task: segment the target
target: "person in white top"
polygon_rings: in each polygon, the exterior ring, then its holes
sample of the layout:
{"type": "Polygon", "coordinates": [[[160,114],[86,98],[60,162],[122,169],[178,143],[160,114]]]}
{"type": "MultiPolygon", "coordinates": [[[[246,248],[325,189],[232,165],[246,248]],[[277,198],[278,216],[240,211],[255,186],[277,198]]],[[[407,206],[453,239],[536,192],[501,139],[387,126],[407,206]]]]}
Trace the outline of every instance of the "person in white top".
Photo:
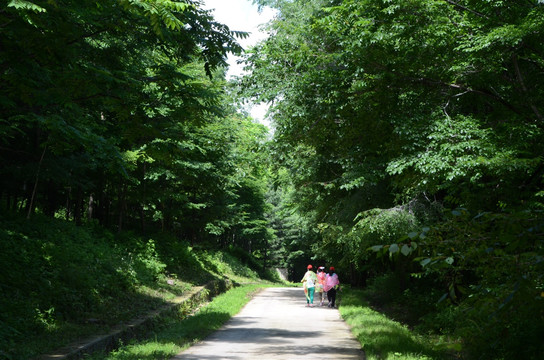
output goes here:
{"type": "Polygon", "coordinates": [[[301,281],[303,283],[304,291],[306,296],[307,302],[307,307],[313,307],[314,305],[313,304],[315,288],[317,280],[317,276],[316,275],[312,270],[312,266],[311,264],[307,266],[307,271],[301,281]]]}

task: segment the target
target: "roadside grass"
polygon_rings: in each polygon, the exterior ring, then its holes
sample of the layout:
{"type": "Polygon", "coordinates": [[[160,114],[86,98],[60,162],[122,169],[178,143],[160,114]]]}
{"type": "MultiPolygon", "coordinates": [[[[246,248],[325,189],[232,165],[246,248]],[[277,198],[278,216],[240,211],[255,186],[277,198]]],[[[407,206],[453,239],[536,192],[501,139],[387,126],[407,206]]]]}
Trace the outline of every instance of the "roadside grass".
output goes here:
{"type": "Polygon", "coordinates": [[[21,343],[8,359],[27,359],[34,358],[38,354],[53,351],[76,340],[99,334],[108,333],[112,327],[118,324],[141,316],[164,305],[169,301],[191,290],[192,285],[176,280],[168,285],[166,281],[155,284],[138,286],[124,297],[118,297],[116,302],[110,302],[106,310],[88,312],[89,321],[80,322],[57,321],[39,336],[31,336],[21,343]]]}
{"type": "Polygon", "coordinates": [[[275,282],[274,273],[263,269],[251,256],[238,249],[218,250],[192,247],[187,243],[167,234],[148,234],[144,237],[130,232],[112,233],[94,223],[78,226],[70,222],[50,218],[36,214],[30,223],[25,217],[0,212],[0,359],[26,360],[57,351],[65,346],[93,335],[107,334],[112,328],[142,316],[165,305],[178,296],[182,296],[195,287],[217,279],[228,278],[238,283],[259,283],[264,278],[275,282]]]}
{"type": "Polygon", "coordinates": [[[339,307],[339,311],[342,317],[351,328],[351,331],[360,343],[362,348],[365,352],[367,360],[432,360],[453,359],[452,354],[448,349],[435,343],[434,339],[414,333],[406,326],[390,319],[385,315],[372,309],[362,296],[362,291],[345,287],[341,294],[341,303],[339,307]]]}
{"type": "Polygon", "coordinates": [[[110,353],[96,353],[87,357],[88,360],[142,360],[169,359],[217,330],[234,315],[238,313],[260,288],[274,285],[258,284],[246,284],[232,289],[216,297],[209,303],[197,310],[195,314],[185,318],[168,318],[154,333],[150,334],[147,340],[137,341],[121,346],[116,350],[110,353]]]}

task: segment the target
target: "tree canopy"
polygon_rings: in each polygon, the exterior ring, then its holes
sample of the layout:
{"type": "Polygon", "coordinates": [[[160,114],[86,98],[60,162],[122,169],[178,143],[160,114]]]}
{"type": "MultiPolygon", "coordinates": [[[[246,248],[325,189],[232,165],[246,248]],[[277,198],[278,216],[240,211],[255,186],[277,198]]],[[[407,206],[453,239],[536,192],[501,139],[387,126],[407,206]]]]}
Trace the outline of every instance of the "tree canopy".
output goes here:
{"type": "Polygon", "coordinates": [[[264,232],[264,186],[258,149],[266,138],[266,129],[236,111],[235,102],[226,92],[224,73],[227,54],[243,51],[236,39],[247,36],[215,21],[210,12],[202,9],[200,1],[140,0],[121,0],[104,3],[93,1],[37,1],[6,0],[0,13],[2,44],[1,60],[0,131],[2,142],[0,148],[2,200],[6,208],[25,212],[29,218],[36,211],[78,222],[95,221],[117,230],[162,231],[172,232],[193,243],[215,243],[249,247],[248,232],[264,232]]]}
{"type": "Polygon", "coordinates": [[[198,0],[117,0],[108,2],[51,0],[4,0],[0,9],[0,205],[3,212],[18,212],[30,219],[38,213],[71,221],[142,233],[163,232],[203,249],[232,247],[257,256],[264,263],[289,268],[291,279],[298,280],[308,261],[336,266],[344,282],[376,288],[382,285],[411,306],[428,329],[460,337],[469,357],[535,359],[542,352],[543,270],[544,120],[544,3],[539,0],[253,0],[256,5],[276,8],[277,16],[265,26],[270,36],[242,54],[248,74],[229,84],[225,78],[226,54],[244,52],[236,40],[248,36],[217,22],[198,0]],[[242,99],[269,103],[274,136],[237,107],[242,99]]]}
{"type": "MultiPolygon", "coordinates": [[[[241,80],[240,88],[248,98],[270,103],[275,132],[273,148],[277,162],[291,175],[278,179],[293,189],[288,192],[292,211],[302,217],[318,236],[308,234],[302,248],[309,245],[313,259],[338,265],[354,283],[368,281],[392,271],[400,281],[400,289],[414,289],[426,282],[435,282],[423,290],[433,300],[429,288],[442,292],[433,299],[460,311],[457,328],[471,348],[493,357],[521,356],[516,341],[535,339],[531,334],[537,330],[530,314],[542,313],[542,238],[543,142],[544,76],[543,67],[544,5],[541,1],[404,0],[284,1],[254,1],[278,9],[278,16],[268,24],[269,38],[256,45],[244,58],[250,74],[241,80]],[[514,320],[507,309],[515,309],[521,317],[514,320]],[[485,327],[486,336],[474,335],[485,327]]],[[[532,349],[522,355],[530,359],[532,349]]]]}

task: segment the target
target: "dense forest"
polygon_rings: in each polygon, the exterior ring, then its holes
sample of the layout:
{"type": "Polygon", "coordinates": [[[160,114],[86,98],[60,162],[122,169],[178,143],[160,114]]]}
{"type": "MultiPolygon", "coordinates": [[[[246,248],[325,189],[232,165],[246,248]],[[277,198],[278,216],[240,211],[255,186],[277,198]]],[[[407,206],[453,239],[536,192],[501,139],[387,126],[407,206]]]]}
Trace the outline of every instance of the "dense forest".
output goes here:
{"type": "Polygon", "coordinates": [[[276,9],[276,17],[265,26],[269,37],[245,52],[236,41],[247,36],[215,21],[198,0],[119,0],[104,2],[84,0],[3,0],[0,15],[0,243],[2,267],[0,306],[0,346],[12,345],[21,334],[41,334],[51,323],[81,309],[102,305],[102,297],[115,297],[105,285],[85,276],[68,278],[52,268],[59,257],[70,258],[62,244],[79,242],[86,250],[71,268],[100,266],[112,284],[126,290],[139,281],[119,280],[115,264],[132,245],[135,262],[152,270],[152,277],[166,271],[179,274],[198,269],[196,261],[184,267],[178,261],[192,249],[229,250],[257,260],[262,268],[284,267],[297,282],[309,262],[336,266],[343,283],[368,289],[368,300],[378,308],[392,311],[416,331],[441,335],[459,345],[459,354],[470,359],[536,359],[543,353],[544,311],[544,4],[542,0],[253,0],[258,6],[276,9]],[[244,101],[269,103],[273,134],[242,110],[244,101]],[[227,82],[225,76],[227,53],[241,54],[248,74],[227,82]],[[63,238],[69,226],[90,229],[91,234],[63,238]],[[103,249],[92,245],[98,236],[109,239],[103,249]],[[53,288],[60,283],[71,298],[62,302],[63,292],[53,288]],[[31,277],[34,285],[22,285],[24,271],[31,277]],[[143,239],[130,246],[127,233],[143,239]],[[30,298],[30,308],[16,305],[30,298]],[[96,281],[87,287],[81,281],[96,281]]]}
{"type": "Polygon", "coordinates": [[[278,201],[273,215],[280,218],[274,226],[290,262],[302,264],[309,252],[342,270],[344,279],[382,292],[374,300],[379,307],[403,307],[400,316],[413,320],[425,331],[436,331],[461,337],[467,354],[472,358],[538,358],[542,352],[544,308],[543,275],[544,85],[544,5],[543,1],[445,0],[258,0],[259,5],[275,7],[279,14],[267,26],[270,37],[245,54],[245,63],[250,75],[240,79],[239,89],[247,98],[268,103],[276,129],[271,144],[278,201]]]}
{"type": "Polygon", "coordinates": [[[110,228],[146,231],[160,230],[174,232],[192,243],[208,240],[221,244],[228,240],[251,250],[261,247],[250,239],[266,239],[263,212],[264,207],[262,173],[265,169],[260,149],[264,144],[266,129],[237,113],[226,93],[223,67],[227,52],[241,52],[235,38],[245,36],[215,22],[208,13],[196,7],[197,2],[143,1],[119,1],[103,4],[92,1],[64,1],[44,2],[10,1],[2,12],[2,108],[1,187],[3,208],[25,213],[29,219],[37,211],[79,223],[93,221],[110,228]]]}
{"type": "Polygon", "coordinates": [[[243,51],[237,42],[247,34],[233,31],[218,22],[195,1],[143,0],[95,1],[41,1],[5,0],[0,9],[0,225],[0,358],[24,359],[32,354],[20,353],[31,348],[31,341],[62,330],[72,337],[73,326],[87,323],[101,311],[112,310],[103,327],[123,316],[131,305],[142,307],[158,305],[147,292],[171,291],[167,280],[184,287],[214,278],[205,271],[215,260],[208,250],[229,249],[236,254],[255,254],[263,264],[270,236],[265,216],[267,159],[264,150],[268,130],[239,111],[228,90],[225,78],[226,55],[243,51]]]}

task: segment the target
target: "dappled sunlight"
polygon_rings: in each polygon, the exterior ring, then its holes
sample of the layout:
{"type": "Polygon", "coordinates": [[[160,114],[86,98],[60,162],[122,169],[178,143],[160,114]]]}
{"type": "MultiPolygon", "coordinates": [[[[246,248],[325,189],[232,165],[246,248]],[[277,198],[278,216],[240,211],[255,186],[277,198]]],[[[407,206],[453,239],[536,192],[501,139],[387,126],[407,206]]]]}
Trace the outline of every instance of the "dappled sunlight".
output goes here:
{"type": "Polygon", "coordinates": [[[386,316],[367,307],[355,306],[341,306],[340,312],[345,321],[350,325],[352,332],[359,341],[369,360],[374,359],[438,359],[442,357],[420,338],[414,334],[405,326],[387,318],[386,316]]]}
{"type": "Polygon", "coordinates": [[[119,360],[129,360],[133,359],[146,360],[151,360],[159,358],[165,359],[171,356],[171,354],[179,349],[176,344],[172,343],[162,343],[155,341],[151,341],[146,343],[128,348],[112,352],[112,354],[105,359],[109,359],[111,355],[111,357],[119,360]]]}

